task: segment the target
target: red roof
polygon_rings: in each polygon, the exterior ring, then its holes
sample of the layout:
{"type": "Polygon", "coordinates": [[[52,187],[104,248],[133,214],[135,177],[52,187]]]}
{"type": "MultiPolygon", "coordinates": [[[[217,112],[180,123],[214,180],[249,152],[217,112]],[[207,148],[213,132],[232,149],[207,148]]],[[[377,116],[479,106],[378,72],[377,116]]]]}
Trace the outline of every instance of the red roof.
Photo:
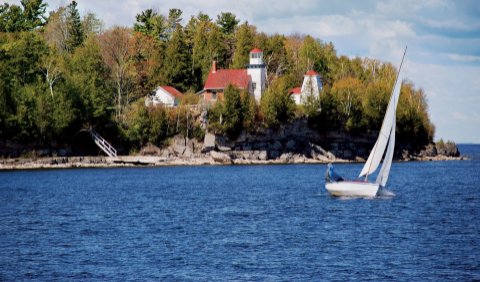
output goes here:
{"type": "Polygon", "coordinates": [[[162,88],[174,97],[181,99],[183,96],[183,94],[175,88],[170,86],[161,86],[161,88],[162,88]]]}
{"type": "Polygon", "coordinates": [[[263,51],[261,49],[255,48],[251,50],[250,53],[262,53],[263,51]]]}
{"type": "Polygon", "coordinates": [[[248,89],[249,76],[246,69],[221,69],[214,72],[210,72],[208,77],[205,83],[204,89],[222,89],[226,88],[229,83],[241,89],[248,89]]]}
{"type": "Polygon", "coordinates": [[[301,94],[301,87],[294,87],[296,88],[292,88],[289,92],[289,94],[301,94]]]}
{"type": "Polygon", "coordinates": [[[310,71],[307,71],[306,75],[313,76],[320,75],[318,73],[313,70],[308,70],[310,71]]]}

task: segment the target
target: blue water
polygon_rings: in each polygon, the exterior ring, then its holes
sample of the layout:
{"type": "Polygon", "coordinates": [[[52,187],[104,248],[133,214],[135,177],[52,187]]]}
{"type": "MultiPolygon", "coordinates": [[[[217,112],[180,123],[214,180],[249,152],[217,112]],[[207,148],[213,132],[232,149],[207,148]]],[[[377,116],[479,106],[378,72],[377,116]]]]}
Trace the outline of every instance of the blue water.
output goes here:
{"type": "MultiPolygon", "coordinates": [[[[371,199],[339,199],[328,196],[324,189],[325,165],[226,166],[51,170],[0,172],[0,280],[12,281],[27,280],[105,280],[109,281],[140,280],[216,281],[339,280],[420,281],[480,280],[480,146],[467,146],[459,148],[474,157],[468,161],[394,163],[388,187],[396,196],[371,199]]],[[[361,168],[360,164],[336,165],[336,170],[344,175],[354,176],[361,168]]]]}

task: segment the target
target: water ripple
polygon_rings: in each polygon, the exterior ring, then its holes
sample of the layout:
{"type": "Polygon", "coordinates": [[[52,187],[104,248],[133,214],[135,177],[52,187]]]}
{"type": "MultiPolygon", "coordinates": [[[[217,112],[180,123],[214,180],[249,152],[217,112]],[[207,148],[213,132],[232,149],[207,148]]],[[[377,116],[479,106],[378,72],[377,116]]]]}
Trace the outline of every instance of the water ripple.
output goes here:
{"type": "MultiPolygon", "coordinates": [[[[175,167],[132,169],[79,169],[0,173],[0,280],[96,280],[237,281],[291,281],[400,280],[409,281],[480,280],[480,187],[480,160],[462,162],[428,163],[394,163],[390,180],[393,185],[379,197],[372,199],[339,199],[327,195],[323,187],[324,165],[232,166],[206,167],[175,167]]],[[[354,175],[361,168],[359,164],[337,165],[337,169],[347,175],[354,175]]]]}

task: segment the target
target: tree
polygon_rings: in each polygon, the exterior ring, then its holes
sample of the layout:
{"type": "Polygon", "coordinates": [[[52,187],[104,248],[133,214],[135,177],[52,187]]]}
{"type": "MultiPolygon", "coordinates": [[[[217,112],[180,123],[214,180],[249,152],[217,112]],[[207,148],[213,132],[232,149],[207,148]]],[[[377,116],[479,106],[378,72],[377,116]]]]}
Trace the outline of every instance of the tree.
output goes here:
{"type": "Polygon", "coordinates": [[[167,37],[166,33],[167,27],[166,20],[164,16],[159,14],[151,9],[148,9],[139,14],[136,15],[136,22],[134,25],[134,30],[140,32],[144,34],[152,37],[159,41],[166,41],[167,37]]]}
{"type": "Polygon", "coordinates": [[[390,97],[391,91],[392,91],[393,79],[392,82],[387,84],[378,81],[370,83],[366,88],[365,97],[362,99],[362,103],[364,115],[363,114],[364,124],[368,124],[369,128],[376,130],[380,128],[381,126],[390,97]]]}
{"type": "Polygon", "coordinates": [[[300,69],[303,73],[309,70],[313,69],[316,63],[320,59],[321,53],[321,47],[318,41],[310,36],[306,36],[303,40],[301,47],[299,51],[300,65],[300,69]]]}
{"type": "Polygon", "coordinates": [[[19,6],[15,5],[11,6],[7,3],[0,5],[0,32],[15,32],[25,30],[23,14],[22,10],[19,6]]]}
{"type": "Polygon", "coordinates": [[[267,126],[276,127],[280,125],[289,121],[293,117],[295,109],[295,104],[293,100],[290,96],[288,92],[292,85],[291,80],[287,77],[280,77],[273,82],[266,92],[262,97],[261,102],[261,110],[265,118],[265,122],[267,126]]]}
{"type": "Polygon", "coordinates": [[[115,27],[99,35],[99,41],[101,53],[104,62],[110,70],[116,92],[116,117],[119,121],[125,105],[125,97],[128,97],[131,90],[132,77],[134,76],[133,70],[131,48],[133,39],[129,29],[121,27],[115,27]]]}
{"type": "Polygon", "coordinates": [[[42,71],[45,77],[45,81],[47,82],[50,92],[52,98],[54,97],[53,86],[57,80],[60,76],[61,72],[58,59],[56,59],[56,56],[51,56],[47,58],[46,58],[43,64],[42,71]]]}
{"type": "Polygon", "coordinates": [[[235,15],[229,12],[221,12],[221,14],[216,16],[218,17],[217,18],[216,23],[220,26],[221,30],[222,33],[227,35],[229,34],[233,34],[237,26],[240,21],[237,19],[235,15]]]}
{"type": "Polygon", "coordinates": [[[250,95],[247,91],[243,91],[240,96],[241,100],[242,108],[242,128],[248,131],[253,131],[255,128],[257,116],[257,105],[254,97],[250,95]]]}
{"type": "Polygon", "coordinates": [[[59,7],[58,10],[51,12],[48,18],[48,22],[44,28],[43,34],[45,40],[51,48],[55,49],[58,53],[68,52],[69,48],[68,44],[69,38],[69,27],[67,21],[66,7],[59,7]]]}
{"type": "Polygon", "coordinates": [[[77,1],[73,1],[66,7],[67,17],[68,38],[66,43],[67,49],[71,52],[83,43],[85,35],[80,17],[77,7],[77,1]]]}
{"type": "Polygon", "coordinates": [[[171,85],[182,91],[186,91],[191,86],[192,76],[188,66],[190,66],[190,56],[188,48],[186,44],[183,30],[180,25],[178,25],[169,42],[165,52],[165,56],[163,66],[161,70],[161,73],[164,80],[164,84],[171,85]]]}
{"type": "Polygon", "coordinates": [[[244,68],[249,62],[249,54],[253,47],[253,42],[255,34],[255,27],[251,26],[246,22],[240,26],[237,31],[235,37],[236,38],[235,51],[233,58],[232,68],[244,68]]]}
{"type": "Polygon", "coordinates": [[[288,64],[287,51],[285,46],[286,40],[285,36],[277,34],[267,38],[266,46],[263,47],[263,59],[266,65],[267,75],[267,80],[269,83],[273,80],[284,74],[288,68],[288,64]]]}
{"type": "Polygon", "coordinates": [[[344,126],[347,131],[358,129],[362,127],[361,119],[362,115],[361,98],[364,92],[364,87],[362,83],[358,78],[348,77],[335,82],[331,91],[335,100],[337,104],[338,113],[340,114],[339,119],[344,122],[344,126]]]}
{"type": "Polygon", "coordinates": [[[78,111],[78,120],[81,126],[85,125],[104,128],[109,125],[111,113],[110,106],[116,102],[113,96],[112,98],[109,82],[110,73],[102,58],[99,43],[96,37],[91,36],[86,39],[84,44],[76,49],[67,63],[63,77],[65,80],[67,91],[73,94],[77,97],[74,106],[78,111]]]}
{"type": "Polygon", "coordinates": [[[231,136],[236,136],[240,133],[242,129],[243,119],[243,111],[241,98],[239,89],[232,85],[228,85],[224,92],[223,110],[222,114],[223,118],[223,126],[226,133],[231,136]]]}
{"type": "Polygon", "coordinates": [[[207,77],[211,67],[212,61],[217,59],[220,54],[224,53],[222,45],[218,43],[222,41],[218,27],[213,23],[212,23],[210,19],[199,14],[198,19],[195,20],[195,24],[193,32],[191,46],[192,44],[192,59],[191,61],[192,65],[191,70],[195,80],[195,89],[199,91],[207,77]]]}
{"type": "Polygon", "coordinates": [[[103,22],[99,19],[98,19],[94,13],[88,13],[83,17],[82,24],[82,28],[86,37],[90,36],[91,35],[97,35],[101,33],[103,29],[103,22]]]}
{"type": "Polygon", "coordinates": [[[133,34],[132,46],[131,44],[132,60],[133,66],[135,70],[133,78],[133,88],[134,92],[131,98],[134,100],[150,92],[153,88],[157,86],[161,79],[158,75],[157,71],[160,67],[159,57],[161,56],[160,51],[155,43],[156,41],[154,38],[142,33],[137,32],[133,34]]]}
{"type": "Polygon", "coordinates": [[[182,20],[181,16],[183,12],[179,9],[174,8],[169,10],[169,14],[167,20],[167,28],[166,32],[169,39],[173,36],[173,34],[177,29],[177,27],[181,27],[180,23],[182,20]]]}
{"type": "Polygon", "coordinates": [[[410,143],[414,150],[421,149],[424,145],[432,142],[433,140],[435,128],[431,123],[428,116],[426,98],[422,89],[415,89],[414,84],[405,80],[402,85],[397,112],[397,119],[398,137],[401,142],[410,143]]]}
{"type": "Polygon", "coordinates": [[[20,0],[23,7],[24,29],[22,30],[33,30],[38,27],[43,26],[45,22],[45,18],[44,16],[47,5],[46,3],[43,3],[43,0],[20,0]]]}

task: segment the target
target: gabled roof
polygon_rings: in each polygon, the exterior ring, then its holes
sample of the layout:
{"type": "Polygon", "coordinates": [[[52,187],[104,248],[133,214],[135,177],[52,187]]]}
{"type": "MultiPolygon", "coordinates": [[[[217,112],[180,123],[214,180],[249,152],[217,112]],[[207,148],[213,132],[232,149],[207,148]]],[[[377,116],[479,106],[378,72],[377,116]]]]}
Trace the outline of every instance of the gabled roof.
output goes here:
{"type": "Polygon", "coordinates": [[[292,88],[289,92],[289,94],[293,94],[300,95],[301,93],[301,87],[294,87],[296,88],[292,88]]]}
{"type": "Polygon", "coordinates": [[[183,96],[183,94],[175,88],[171,86],[159,86],[162,88],[171,95],[176,98],[177,98],[181,99],[183,96]]]}
{"type": "Polygon", "coordinates": [[[261,49],[255,48],[251,50],[250,53],[262,53],[263,51],[261,49]]]}
{"type": "Polygon", "coordinates": [[[310,71],[307,71],[305,75],[311,76],[315,76],[320,75],[318,73],[313,70],[308,70],[310,71]]]}
{"type": "Polygon", "coordinates": [[[241,89],[248,89],[249,77],[246,69],[221,69],[214,72],[210,72],[208,77],[205,83],[204,89],[222,89],[226,88],[229,83],[241,89]]]}

